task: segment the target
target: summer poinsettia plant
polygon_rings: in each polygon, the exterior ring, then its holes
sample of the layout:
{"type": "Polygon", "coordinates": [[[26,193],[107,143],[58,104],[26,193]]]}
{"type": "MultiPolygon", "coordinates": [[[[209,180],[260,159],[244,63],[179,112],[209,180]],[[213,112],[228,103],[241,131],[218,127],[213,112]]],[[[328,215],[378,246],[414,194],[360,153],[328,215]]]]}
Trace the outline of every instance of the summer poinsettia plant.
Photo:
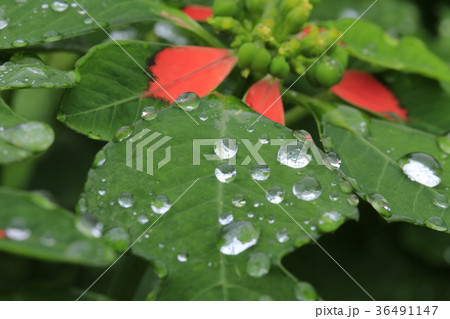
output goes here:
{"type": "Polygon", "coordinates": [[[406,110],[399,107],[399,102],[391,92],[370,73],[359,71],[346,71],[349,57],[344,42],[340,41],[342,33],[333,27],[325,28],[307,21],[316,1],[303,0],[281,1],[269,5],[269,1],[259,0],[240,1],[228,0],[214,1],[213,8],[197,5],[191,5],[181,8],[183,12],[197,21],[209,24],[215,32],[229,37],[228,49],[197,46],[172,47],[163,50],[155,56],[149,68],[153,78],[146,96],[174,102],[174,98],[185,92],[193,92],[202,97],[214,90],[236,66],[240,71],[241,76],[254,82],[242,98],[251,108],[273,121],[284,124],[284,113],[282,95],[286,88],[281,86],[284,80],[288,86],[305,76],[313,87],[331,90],[337,96],[355,105],[392,118],[392,114],[401,119],[406,121],[406,110]]]}

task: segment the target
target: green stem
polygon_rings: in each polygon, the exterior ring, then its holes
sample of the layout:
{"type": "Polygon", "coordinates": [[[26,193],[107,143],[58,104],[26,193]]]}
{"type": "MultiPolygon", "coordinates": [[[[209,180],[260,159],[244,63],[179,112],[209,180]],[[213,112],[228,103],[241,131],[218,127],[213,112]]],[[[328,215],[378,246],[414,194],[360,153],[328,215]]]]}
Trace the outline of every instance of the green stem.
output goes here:
{"type": "Polygon", "coordinates": [[[291,127],[293,125],[298,121],[304,118],[310,114],[309,110],[303,106],[297,105],[285,112],[285,124],[287,127],[291,127]]]}

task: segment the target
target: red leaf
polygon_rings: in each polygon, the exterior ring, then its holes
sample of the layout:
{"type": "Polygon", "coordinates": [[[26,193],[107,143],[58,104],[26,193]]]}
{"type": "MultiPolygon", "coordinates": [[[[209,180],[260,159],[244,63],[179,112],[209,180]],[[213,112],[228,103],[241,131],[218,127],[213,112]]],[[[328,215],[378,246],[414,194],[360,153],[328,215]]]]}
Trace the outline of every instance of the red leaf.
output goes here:
{"type": "Polygon", "coordinates": [[[214,14],[212,8],[206,6],[194,5],[188,5],[181,10],[191,18],[197,21],[205,21],[214,14]]]}
{"type": "Polygon", "coordinates": [[[250,87],[246,95],[245,99],[245,103],[257,112],[274,121],[280,123],[284,125],[284,112],[283,105],[280,93],[279,83],[277,79],[265,78],[250,87]]]}
{"type": "Polygon", "coordinates": [[[206,95],[220,84],[233,68],[238,58],[230,55],[230,51],[223,49],[207,47],[187,46],[185,47],[173,47],[162,50],[156,54],[152,63],[150,63],[149,69],[154,79],[158,82],[150,81],[148,90],[144,94],[144,96],[162,99],[171,103],[181,94],[187,92],[194,92],[201,97],[206,95]]]}
{"type": "MultiPolygon", "coordinates": [[[[407,110],[403,109],[399,106],[399,102],[393,93],[373,76],[368,73],[360,71],[346,71],[341,82],[331,88],[331,91],[342,99],[355,105],[369,110],[378,113],[392,113],[407,121],[407,110]]],[[[387,114],[383,115],[384,116],[390,118],[387,114]]]]}
{"type": "Polygon", "coordinates": [[[0,239],[6,238],[6,232],[0,229],[0,239]]]}

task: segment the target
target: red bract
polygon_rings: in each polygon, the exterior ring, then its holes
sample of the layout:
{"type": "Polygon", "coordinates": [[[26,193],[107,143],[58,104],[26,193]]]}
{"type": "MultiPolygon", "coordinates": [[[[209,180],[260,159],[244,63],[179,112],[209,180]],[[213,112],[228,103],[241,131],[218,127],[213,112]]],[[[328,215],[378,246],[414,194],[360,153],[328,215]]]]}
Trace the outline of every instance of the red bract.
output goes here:
{"type": "Polygon", "coordinates": [[[257,112],[274,121],[280,123],[284,125],[284,112],[282,100],[280,95],[280,91],[278,79],[266,78],[252,85],[248,91],[245,98],[245,103],[257,112]]]}
{"type": "Polygon", "coordinates": [[[6,232],[5,231],[0,229],[0,239],[6,238],[6,232]]]}
{"type": "Polygon", "coordinates": [[[165,49],[156,54],[149,66],[149,70],[154,78],[158,82],[150,81],[148,90],[143,96],[162,99],[171,103],[181,94],[187,92],[193,92],[197,94],[201,97],[206,95],[219,85],[223,81],[233,68],[236,63],[237,58],[231,55],[229,50],[206,47],[187,46],[185,47],[173,47],[165,49]]]}
{"type": "Polygon", "coordinates": [[[205,21],[214,14],[212,8],[206,6],[194,5],[190,5],[183,8],[182,11],[186,14],[191,18],[197,21],[205,21]]]}
{"type": "MultiPolygon", "coordinates": [[[[331,91],[342,99],[359,107],[378,113],[392,113],[398,116],[403,120],[407,120],[407,110],[403,109],[399,106],[399,102],[393,93],[372,75],[368,73],[360,71],[346,71],[341,82],[331,88],[331,91]]],[[[386,114],[382,114],[388,118],[390,117],[386,114]]]]}

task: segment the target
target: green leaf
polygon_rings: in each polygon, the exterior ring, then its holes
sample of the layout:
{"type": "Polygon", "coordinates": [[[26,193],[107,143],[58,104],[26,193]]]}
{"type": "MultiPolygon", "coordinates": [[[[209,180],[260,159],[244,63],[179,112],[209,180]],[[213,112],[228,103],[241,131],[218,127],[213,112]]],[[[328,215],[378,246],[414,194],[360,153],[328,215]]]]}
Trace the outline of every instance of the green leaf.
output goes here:
{"type": "Polygon", "coordinates": [[[324,145],[336,152],[342,159],[341,169],[350,180],[360,196],[365,199],[389,222],[404,221],[442,231],[450,232],[447,227],[450,223],[449,206],[450,162],[447,155],[440,149],[436,136],[402,125],[383,120],[369,118],[356,109],[342,105],[338,105],[320,101],[293,93],[299,102],[308,105],[317,118],[319,124],[324,145]],[[414,153],[425,153],[434,158],[442,168],[433,173],[425,168],[417,165],[404,166],[405,156],[414,153]],[[416,179],[423,183],[412,181],[403,171],[408,168],[412,169],[410,175],[414,172],[416,179]],[[429,180],[437,177],[441,179],[440,183],[434,187],[428,187],[423,184],[431,185],[429,180]]]}
{"type": "Polygon", "coordinates": [[[10,163],[23,160],[48,149],[54,140],[54,133],[51,127],[45,123],[42,122],[28,121],[20,117],[11,110],[0,97],[0,164],[10,163]]]}
{"type": "MultiPolygon", "coordinates": [[[[137,121],[143,108],[149,105],[156,106],[166,105],[161,101],[142,97],[143,92],[147,90],[150,80],[140,67],[131,59],[113,41],[93,48],[82,58],[76,63],[76,72],[80,80],[77,86],[68,91],[61,101],[61,109],[57,118],[76,131],[97,139],[111,140],[118,128],[125,125],[129,125],[137,121]]],[[[165,46],[136,41],[121,41],[122,46],[134,59],[140,63],[143,69],[148,69],[144,62],[165,46]]]]}
{"type": "MultiPolygon", "coordinates": [[[[378,25],[360,19],[355,25],[346,32],[342,39],[350,53],[357,58],[370,63],[384,67],[400,71],[417,73],[429,77],[446,81],[450,81],[450,68],[447,63],[443,61],[427,49],[426,45],[419,39],[412,37],[404,37],[400,40],[394,38],[385,33],[378,25]]],[[[348,29],[354,20],[350,19],[346,19],[338,21],[326,23],[327,26],[334,26],[343,32],[348,29]]]]}
{"type": "Polygon", "coordinates": [[[72,87],[75,83],[75,74],[72,72],[64,72],[45,65],[42,61],[37,58],[23,55],[16,55],[9,61],[0,66],[0,91],[2,90],[24,88],[67,88],[72,87]]]}
{"type": "Polygon", "coordinates": [[[7,237],[0,239],[0,250],[31,257],[52,261],[78,263],[89,265],[106,265],[112,262],[115,257],[114,252],[103,244],[100,240],[88,238],[78,231],[75,226],[75,216],[59,207],[38,193],[29,193],[0,187],[0,200],[2,207],[0,211],[0,229],[5,232],[7,237]]]}
{"type": "Polygon", "coordinates": [[[445,132],[449,129],[450,117],[450,94],[442,90],[439,83],[433,80],[424,78],[419,76],[405,75],[393,72],[385,75],[390,87],[399,99],[402,106],[408,109],[408,125],[439,135],[445,132]]]}
{"type": "Polygon", "coordinates": [[[63,39],[81,35],[101,28],[92,20],[94,19],[104,28],[111,26],[149,20],[166,19],[179,26],[189,30],[206,42],[213,46],[221,46],[219,42],[196,22],[177,9],[172,8],[158,1],[146,0],[119,1],[115,0],[94,1],[82,0],[77,1],[86,11],[83,10],[74,3],[65,0],[57,1],[38,0],[17,2],[16,0],[3,0],[2,4],[3,16],[8,25],[1,29],[2,35],[0,39],[0,49],[17,48],[49,42],[57,41],[63,39]]]}
{"type": "MultiPolygon", "coordinates": [[[[296,223],[305,228],[313,237],[318,238],[321,233],[335,230],[347,219],[358,218],[357,208],[348,202],[353,196],[340,190],[338,173],[318,164],[313,160],[304,168],[295,169],[281,164],[276,160],[280,146],[268,144],[269,140],[289,139],[297,141],[291,130],[263,117],[253,126],[259,115],[235,98],[211,95],[201,99],[199,107],[189,113],[202,124],[196,125],[176,104],[160,110],[155,119],[138,121],[134,126],[121,130],[120,139],[109,143],[98,154],[86,184],[81,206],[94,215],[108,228],[122,228],[129,233],[132,240],[137,238],[154,223],[146,235],[142,236],[132,248],[132,252],[150,261],[163,279],[156,298],[163,300],[251,300],[266,299],[283,300],[317,298],[313,288],[306,284],[300,284],[281,266],[281,258],[296,247],[306,244],[311,239],[296,223]],[[227,161],[207,160],[201,155],[199,165],[193,165],[193,139],[211,139],[216,140],[221,138],[237,139],[236,178],[229,183],[221,183],[215,174],[227,161]],[[165,158],[167,146],[171,148],[171,160],[159,169],[155,168],[152,176],[145,173],[151,165],[142,166],[143,172],[136,169],[136,149],[127,158],[126,149],[132,150],[131,143],[137,143],[138,134],[147,134],[149,129],[171,139],[153,154],[155,165],[165,158]],[[245,138],[255,145],[261,137],[262,144],[259,154],[270,169],[268,180],[259,180],[262,190],[249,175],[256,163],[244,143],[245,138]],[[300,180],[318,182],[317,199],[309,201],[298,199],[293,193],[293,185],[300,180]],[[271,189],[282,187],[284,199],[279,206],[268,201],[264,190],[271,189]],[[171,209],[161,216],[163,210],[172,204],[171,209]],[[251,161],[246,166],[247,155],[251,161]],[[169,203],[164,205],[166,196],[169,203]]],[[[201,146],[202,154],[214,154],[214,145],[201,146]]]]}

